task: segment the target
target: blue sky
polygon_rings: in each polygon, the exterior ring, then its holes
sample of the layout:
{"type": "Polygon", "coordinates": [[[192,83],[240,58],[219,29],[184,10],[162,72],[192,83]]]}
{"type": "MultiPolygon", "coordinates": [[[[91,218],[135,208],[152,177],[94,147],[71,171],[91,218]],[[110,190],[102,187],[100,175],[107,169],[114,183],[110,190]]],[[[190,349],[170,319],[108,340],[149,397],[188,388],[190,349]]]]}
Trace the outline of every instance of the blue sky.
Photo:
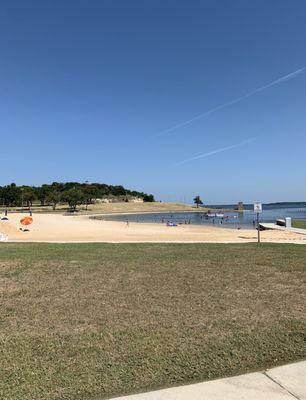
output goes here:
{"type": "Polygon", "coordinates": [[[171,131],[167,130],[202,113],[241,97],[277,79],[306,66],[306,3],[302,1],[189,0],[185,1],[164,0],[36,1],[2,1],[0,16],[0,112],[1,158],[0,185],[15,182],[19,184],[38,184],[55,181],[85,181],[117,184],[155,194],[157,199],[189,201],[199,193],[206,203],[231,203],[240,200],[285,201],[306,200],[305,150],[306,146],[306,71],[235,103],[171,131]],[[215,153],[203,158],[194,158],[205,153],[215,153]]]}

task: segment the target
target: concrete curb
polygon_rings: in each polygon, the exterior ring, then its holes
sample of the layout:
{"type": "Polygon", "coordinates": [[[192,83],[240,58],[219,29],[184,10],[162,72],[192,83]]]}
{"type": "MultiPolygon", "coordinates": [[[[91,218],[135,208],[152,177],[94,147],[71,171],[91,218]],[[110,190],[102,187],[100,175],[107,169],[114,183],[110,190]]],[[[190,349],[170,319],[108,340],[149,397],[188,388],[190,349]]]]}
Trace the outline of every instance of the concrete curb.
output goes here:
{"type": "Polygon", "coordinates": [[[171,388],[128,396],[113,398],[113,400],[212,400],[297,400],[306,400],[306,361],[296,363],[287,365],[267,370],[268,371],[247,374],[234,377],[171,388]]]}

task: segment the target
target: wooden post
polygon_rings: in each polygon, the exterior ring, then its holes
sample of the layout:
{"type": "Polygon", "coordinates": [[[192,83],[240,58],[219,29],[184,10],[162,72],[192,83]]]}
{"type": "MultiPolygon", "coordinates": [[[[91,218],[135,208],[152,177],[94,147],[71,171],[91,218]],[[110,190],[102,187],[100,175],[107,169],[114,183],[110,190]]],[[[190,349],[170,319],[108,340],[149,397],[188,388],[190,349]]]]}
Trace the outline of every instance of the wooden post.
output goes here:
{"type": "Polygon", "coordinates": [[[258,243],[260,243],[260,229],[259,218],[259,214],[257,211],[257,223],[258,237],[258,243]]]}

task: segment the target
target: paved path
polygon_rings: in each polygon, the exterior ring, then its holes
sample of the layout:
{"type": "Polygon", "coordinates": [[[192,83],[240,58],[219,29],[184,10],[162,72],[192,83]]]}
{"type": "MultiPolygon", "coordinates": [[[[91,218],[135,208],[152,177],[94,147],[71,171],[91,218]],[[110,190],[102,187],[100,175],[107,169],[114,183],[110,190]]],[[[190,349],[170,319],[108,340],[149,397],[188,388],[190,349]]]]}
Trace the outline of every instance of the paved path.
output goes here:
{"type": "Polygon", "coordinates": [[[271,369],[264,372],[259,372],[242,375],[234,377],[166,389],[134,395],[126,396],[114,399],[112,400],[212,400],[306,400],[306,361],[304,361],[271,369]]]}

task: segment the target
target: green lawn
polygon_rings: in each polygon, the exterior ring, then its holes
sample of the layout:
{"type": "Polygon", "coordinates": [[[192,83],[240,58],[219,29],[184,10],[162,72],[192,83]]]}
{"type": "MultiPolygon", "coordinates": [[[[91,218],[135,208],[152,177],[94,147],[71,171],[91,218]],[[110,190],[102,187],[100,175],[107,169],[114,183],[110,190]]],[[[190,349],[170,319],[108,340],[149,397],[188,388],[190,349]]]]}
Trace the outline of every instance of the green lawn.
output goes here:
{"type": "Polygon", "coordinates": [[[65,244],[1,244],[0,249],[1,310],[0,317],[0,399],[7,400],[101,399],[116,395],[232,375],[306,358],[306,247],[302,245],[266,244],[65,244]]]}
{"type": "Polygon", "coordinates": [[[306,229],[306,220],[299,219],[301,220],[293,220],[292,222],[292,226],[295,228],[299,228],[306,229]]]}

